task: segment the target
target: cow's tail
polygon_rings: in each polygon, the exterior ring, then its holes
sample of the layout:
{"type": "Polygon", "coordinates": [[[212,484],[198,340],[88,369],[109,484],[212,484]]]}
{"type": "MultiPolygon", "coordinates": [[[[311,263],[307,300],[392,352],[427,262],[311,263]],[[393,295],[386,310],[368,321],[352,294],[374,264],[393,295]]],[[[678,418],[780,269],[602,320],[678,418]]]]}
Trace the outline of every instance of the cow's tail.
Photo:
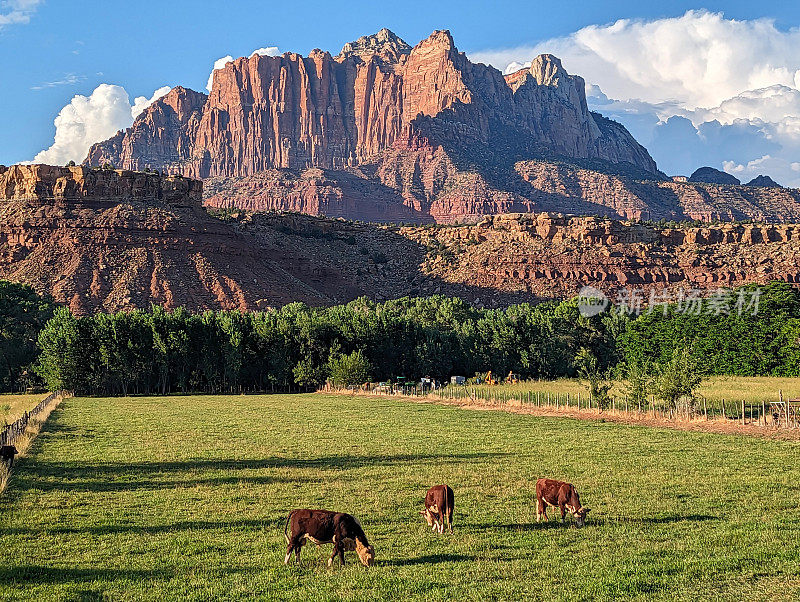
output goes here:
{"type": "Polygon", "coordinates": [[[294,511],[290,511],[290,512],[286,519],[284,530],[284,537],[287,544],[288,545],[290,541],[288,534],[288,528],[292,515],[294,511]]]}
{"type": "Polygon", "coordinates": [[[444,512],[443,517],[447,520],[448,528],[451,528],[451,515],[449,507],[448,498],[448,491],[449,487],[446,483],[444,486],[444,512]]]}

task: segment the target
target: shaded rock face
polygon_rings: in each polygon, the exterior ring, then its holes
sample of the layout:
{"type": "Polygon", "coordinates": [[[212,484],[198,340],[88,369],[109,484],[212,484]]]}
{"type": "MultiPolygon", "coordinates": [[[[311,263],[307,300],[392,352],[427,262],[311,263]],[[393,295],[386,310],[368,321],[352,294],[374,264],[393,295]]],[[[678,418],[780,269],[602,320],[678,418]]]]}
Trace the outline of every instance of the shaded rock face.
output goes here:
{"type": "Polygon", "coordinates": [[[101,144],[92,146],[85,163],[94,166],[101,166],[107,163],[130,170],[143,170],[147,168],[164,169],[171,173],[180,174],[186,171],[181,167],[191,162],[195,136],[198,128],[207,96],[182,87],[176,87],[157,101],[137,118],[134,128],[119,132],[112,138],[101,144]]]}
{"type": "Polygon", "coordinates": [[[745,184],[748,186],[752,186],[771,188],[781,188],[781,185],[774,181],[771,177],[763,175],[759,175],[745,184]]]}
{"type": "Polygon", "coordinates": [[[688,179],[689,182],[698,183],[704,183],[728,185],[738,185],[742,182],[735,177],[725,172],[709,167],[701,167],[694,172],[688,179]]]}
{"type": "Polygon", "coordinates": [[[534,60],[531,68],[505,78],[494,68],[470,62],[455,46],[448,31],[437,31],[413,48],[386,29],[346,45],[337,57],[316,49],[307,58],[290,52],[278,57],[256,56],[238,59],[216,72],[210,97],[177,88],[147,109],[127,131],[91,148],[86,162],[93,164],[108,162],[123,168],[157,168],[194,177],[248,176],[271,168],[305,169],[311,167],[342,169],[378,160],[382,152],[393,148],[416,149],[425,154],[440,146],[455,154],[477,144],[489,149],[512,140],[523,151],[629,163],[654,174],[657,167],[646,151],[618,124],[598,123],[586,106],[583,79],[567,74],[556,57],[544,55],[534,60]]]}
{"type": "MultiPolygon", "coordinates": [[[[69,170],[37,166],[5,170],[0,177],[14,172],[13,185],[4,179],[6,195],[0,202],[0,278],[24,282],[66,304],[76,313],[145,309],[154,303],[168,308],[261,310],[299,300],[315,306],[342,303],[363,295],[380,301],[410,295],[455,295],[481,306],[498,307],[512,303],[573,296],[585,285],[593,285],[612,295],[621,287],[638,288],[645,300],[651,292],[705,289],[781,280],[800,284],[800,225],[729,225],[693,228],[669,228],[597,218],[566,217],[555,213],[512,213],[485,218],[476,224],[451,227],[379,226],[286,213],[232,213],[224,219],[213,218],[200,207],[192,187],[167,195],[161,194],[169,182],[191,182],[184,178],[158,178],[149,174],[99,173],[104,184],[118,185],[123,194],[117,199],[88,179],[62,196],[55,185],[69,170]],[[42,176],[19,178],[23,172],[42,176]]],[[[326,175],[310,171],[293,180],[324,188],[326,175]]]]}
{"type": "Polygon", "coordinates": [[[783,188],[720,185],[640,180],[625,174],[610,174],[553,161],[518,161],[509,171],[490,178],[476,170],[462,170],[440,146],[434,150],[392,149],[383,153],[380,161],[342,170],[309,169],[305,170],[271,170],[251,176],[207,179],[204,191],[206,204],[213,207],[238,208],[254,211],[296,211],[316,215],[377,222],[446,223],[478,222],[483,216],[507,213],[559,212],[577,215],[596,215],[619,219],[666,220],[800,222],[800,191],[783,188]]]}

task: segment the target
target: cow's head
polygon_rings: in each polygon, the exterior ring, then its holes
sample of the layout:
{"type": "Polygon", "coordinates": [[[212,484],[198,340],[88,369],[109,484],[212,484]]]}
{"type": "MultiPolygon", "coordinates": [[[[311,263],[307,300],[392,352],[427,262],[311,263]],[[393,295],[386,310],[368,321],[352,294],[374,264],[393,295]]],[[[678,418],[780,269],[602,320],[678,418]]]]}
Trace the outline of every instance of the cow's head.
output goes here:
{"type": "Polygon", "coordinates": [[[419,515],[423,515],[429,527],[433,527],[435,520],[438,516],[438,505],[433,505],[435,506],[427,507],[423,510],[419,511],[419,515]]]}
{"type": "Polygon", "coordinates": [[[356,546],[356,552],[361,562],[364,566],[369,567],[373,565],[375,561],[375,554],[373,546],[366,544],[357,538],[355,542],[356,546]]]}
{"type": "Polygon", "coordinates": [[[585,524],[585,519],[587,514],[592,509],[584,507],[580,507],[572,512],[577,527],[583,527],[585,524]]]}

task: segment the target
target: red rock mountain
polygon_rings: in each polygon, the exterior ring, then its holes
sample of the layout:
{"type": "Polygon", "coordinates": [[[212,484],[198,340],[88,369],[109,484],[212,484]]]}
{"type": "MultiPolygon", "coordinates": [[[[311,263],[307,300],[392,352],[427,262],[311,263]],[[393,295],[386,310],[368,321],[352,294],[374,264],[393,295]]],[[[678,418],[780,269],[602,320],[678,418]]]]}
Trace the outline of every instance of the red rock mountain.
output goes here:
{"type": "Polygon", "coordinates": [[[132,170],[151,168],[204,179],[207,205],[261,211],[292,211],[377,222],[475,222],[484,215],[547,211],[625,219],[800,221],[800,197],[795,190],[696,182],[672,182],[658,172],[655,162],[621,125],[588,110],[582,78],[567,73],[557,58],[547,54],[536,57],[530,67],[505,76],[492,67],[471,62],[457,50],[448,31],[438,31],[412,48],[387,29],[345,45],[337,56],[315,49],[307,58],[290,52],[278,57],[256,55],[231,62],[215,72],[210,96],[177,87],[142,113],[130,129],[92,147],[85,163],[92,165],[110,164],[132,170]]]}
{"type": "MultiPolygon", "coordinates": [[[[596,161],[658,179],[655,162],[622,126],[588,111],[582,78],[566,73],[558,59],[548,54],[534,58],[531,67],[505,77],[491,66],[472,63],[456,48],[448,31],[438,31],[412,48],[387,29],[345,45],[337,56],[315,49],[307,58],[291,52],[277,57],[256,55],[231,62],[215,72],[209,97],[178,86],[145,110],[128,130],[90,148],[87,165],[111,164],[131,171],[151,168],[198,178],[237,178],[212,189],[230,191],[232,200],[239,184],[245,192],[260,187],[272,200],[259,208],[290,208],[297,204],[281,205],[285,190],[266,185],[270,182],[289,182],[298,172],[311,168],[350,173],[343,178],[372,180],[372,199],[387,210],[381,213],[349,196],[346,183],[338,193],[342,205],[329,207],[333,214],[356,218],[390,220],[400,214],[452,222],[462,215],[496,213],[521,196],[507,181],[516,160],[544,157],[596,161]],[[271,170],[294,170],[275,177],[260,175],[271,170]],[[256,176],[255,184],[241,179],[256,176]]],[[[289,186],[305,189],[303,206],[326,207],[331,199],[310,194],[302,180],[289,186]]],[[[339,172],[326,177],[338,180],[339,172]]]]}
{"type": "Polygon", "coordinates": [[[291,214],[234,213],[220,220],[201,207],[201,182],[178,176],[163,177],[153,173],[38,166],[0,167],[0,278],[28,283],[80,313],[148,308],[152,302],[165,307],[259,309],[300,301],[319,306],[342,302],[364,295],[377,299],[438,293],[461,297],[479,305],[492,306],[572,295],[589,283],[613,295],[620,286],[641,288],[645,298],[650,291],[708,289],[776,279],[800,284],[800,227],[796,225],[721,225],[706,227],[667,228],[588,217],[567,217],[551,214],[512,214],[487,217],[476,224],[455,227],[375,225],[291,214]]]}
{"type": "Polygon", "coordinates": [[[448,31],[438,31],[412,48],[387,30],[346,45],[337,56],[315,49],[307,58],[291,52],[277,57],[255,55],[228,63],[215,73],[209,97],[178,87],[145,111],[130,130],[92,148],[87,160],[91,164],[109,162],[125,169],[159,168],[193,177],[246,176],[273,168],[300,169],[310,167],[340,169],[371,161],[387,148],[449,143],[462,147],[471,144],[489,145],[512,136],[523,140],[532,148],[574,158],[596,158],[616,163],[629,162],[648,172],[656,172],[655,163],[622,127],[600,127],[587,109],[583,79],[567,74],[556,57],[541,55],[526,69],[505,78],[496,68],[472,63],[455,46],[448,31]]]}

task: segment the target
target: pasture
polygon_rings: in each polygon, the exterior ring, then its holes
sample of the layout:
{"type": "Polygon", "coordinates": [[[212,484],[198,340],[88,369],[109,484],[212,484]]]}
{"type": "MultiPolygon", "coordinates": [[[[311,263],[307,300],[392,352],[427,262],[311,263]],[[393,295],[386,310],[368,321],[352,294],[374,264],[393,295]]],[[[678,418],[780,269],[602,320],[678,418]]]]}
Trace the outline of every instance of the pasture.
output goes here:
{"type": "Polygon", "coordinates": [[[476,411],[390,399],[312,394],[307,395],[74,398],[64,400],[17,468],[0,502],[0,599],[133,599],[186,600],[260,598],[298,600],[361,599],[477,600],[556,599],[790,599],[800,594],[800,447],[797,443],[589,421],[476,411]],[[377,565],[366,570],[350,552],[345,567],[326,568],[330,547],[305,546],[302,566],[284,566],[283,526],[289,508],[329,508],[357,515],[377,553],[377,565]],[[592,508],[585,529],[535,522],[534,480],[542,475],[569,480],[577,486],[584,504],[592,508]],[[454,535],[433,535],[418,514],[427,486],[446,481],[455,491],[454,535]]]}
{"type": "Polygon", "coordinates": [[[46,397],[47,393],[37,393],[35,394],[4,394],[0,395],[0,427],[5,422],[10,423],[17,419],[26,411],[30,410],[46,397]]]}

